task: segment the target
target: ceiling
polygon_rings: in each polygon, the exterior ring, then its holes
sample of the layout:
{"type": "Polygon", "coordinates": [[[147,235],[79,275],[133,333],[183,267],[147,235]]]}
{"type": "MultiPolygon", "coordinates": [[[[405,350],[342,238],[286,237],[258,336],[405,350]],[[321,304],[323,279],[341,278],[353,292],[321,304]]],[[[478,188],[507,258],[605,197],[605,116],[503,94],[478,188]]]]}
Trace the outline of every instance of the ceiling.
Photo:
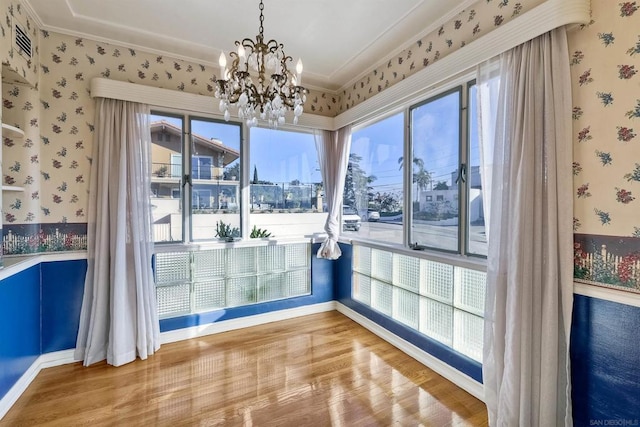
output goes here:
{"type": "MultiPolygon", "coordinates": [[[[303,84],[320,90],[333,91],[342,88],[446,21],[477,0],[266,0],[264,7],[264,39],[274,39],[284,44],[285,52],[294,58],[294,64],[300,56],[304,62],[303,84]]],[[[43,29],[144,49],[215,66],[221,51],[229,52],[234,46],[234,41],[247,37],[254,38],[258,34],[259,18],[259,0],[22,0],[43,29]]]]}

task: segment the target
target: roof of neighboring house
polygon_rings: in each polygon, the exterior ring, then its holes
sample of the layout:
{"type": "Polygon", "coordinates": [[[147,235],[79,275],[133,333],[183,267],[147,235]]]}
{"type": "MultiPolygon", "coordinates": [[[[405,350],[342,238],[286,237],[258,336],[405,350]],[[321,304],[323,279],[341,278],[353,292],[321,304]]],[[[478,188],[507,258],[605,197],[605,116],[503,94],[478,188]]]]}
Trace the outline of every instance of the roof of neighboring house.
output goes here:
{"type": "MultiPolygon", "coordinates": [[[[192,134],[195,143],[220,152],[224,153],[224,164],[226,165],[236,160],[239,156],[238,150],[232,148],[224,145],[222,141],[214,138],[209,139],[200,135],[192,134]]],[[[182,134],[182,129],[169,122],[163,120],[151,122],[150,127],[152,133],[160,131],[164,131],[174,135],[181,136],[182,134]]]]}

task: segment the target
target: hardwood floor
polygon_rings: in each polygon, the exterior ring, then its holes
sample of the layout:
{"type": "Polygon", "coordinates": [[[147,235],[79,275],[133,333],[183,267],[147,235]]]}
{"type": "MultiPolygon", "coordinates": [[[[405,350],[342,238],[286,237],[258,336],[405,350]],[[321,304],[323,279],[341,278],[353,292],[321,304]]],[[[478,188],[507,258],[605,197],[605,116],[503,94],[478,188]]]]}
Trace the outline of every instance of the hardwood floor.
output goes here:
{"type": "Polygon", "coordinates": [[[163,345],[159,352],[146,361],[139,361],[117,368],[102,363],[86,368],[78,363],[44,369],[2,420],[0,426],[71,426],[80,425],[103,426],[315,426],[487,426],[487,414],[483,403],[341,314],[329,312],[163,345]]]}

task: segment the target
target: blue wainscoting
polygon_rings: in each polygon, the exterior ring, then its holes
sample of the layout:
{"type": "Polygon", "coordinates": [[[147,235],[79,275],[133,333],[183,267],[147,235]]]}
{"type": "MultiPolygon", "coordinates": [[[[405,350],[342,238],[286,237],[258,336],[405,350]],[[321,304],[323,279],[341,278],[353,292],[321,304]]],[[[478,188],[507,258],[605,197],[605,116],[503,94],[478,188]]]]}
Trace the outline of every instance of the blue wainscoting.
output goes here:
{"type": "Polygon", "coordinates": [[[71,349],[75,348],[84,288],[84,282],[87,266],[87,260],[73,260],[69,261],[45,262],[41,263],[42,281],[42,353],[71,349]]]}
{"type": "Polygon", "coordinates": [[[572,389],[574,425],[578,426],[609,425],[623,425],[636,426],[640,425],[640,307],[631,306],[575,294],[572,332],[571,337],[572,389]]]}
{"type": "Polygon", "coordinates": [[[41,353],[40,337],[41,333],[40,302],[40,266],[36,265],[0,281],[0,398],[2,398],[29,368],[41,353]]]}
{"type": "Polygon", "coordinates": [[[160,331],[164,332],[213,323],[270,312],[326,302],[334,300],[333,275],[333,265],[331,261],[323,259],[318,259],[315,255],[320,245],[315,243],[312,247],[311,272],[311,294],[309,295],[269,302],[238,307],[227,308],[208,312],[188,315],[160,320],[160,331]]]}

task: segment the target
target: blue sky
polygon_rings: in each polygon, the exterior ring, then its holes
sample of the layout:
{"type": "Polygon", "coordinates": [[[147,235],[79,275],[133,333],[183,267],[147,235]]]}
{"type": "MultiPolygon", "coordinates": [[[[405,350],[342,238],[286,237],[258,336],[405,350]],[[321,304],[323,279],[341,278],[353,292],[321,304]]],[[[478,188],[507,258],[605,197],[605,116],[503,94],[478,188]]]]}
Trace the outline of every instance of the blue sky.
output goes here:
{"type": "MultiPolygon", "coordinates": [[[[304,183],[322,182],[313,134],[287,131],[279,131],[263,128],[251,128],[251,145],[249,178],[253,179],[254,165],[257,169],[259,179],[274,182],[290,182],[297,179],[304,183]]],[[[240,149],[240,136],[241,128],[238,124],[192,119],[192,133],[196,134],[208,139],[213,138],[220,140],[225,145],[238,150],[240,149]]],[[[177,126],[182,126],[181,119],[164,116],[152,115],[151,121],[165,120],[177,126]]]]}
{"type": "Polygon", "coordinates": [[[381,193],[402,191],[402,172],[399,167],[398,159],[403,156],[403,114],[399,113],[357,130],[352,134],[352,141],[351,152],[359,155],[362,159],[359,166],[369,175],[375,175],[377,179],[373,183],[374,190],[381,193]]]}
{"type": "MultiPolygon", "coordinates": [[[[257,167],[259,179],[274,182],[290,182],[297,179],[304,183],[321,182],[321,178],[313,134],[307,133],[283,131],[264,128],[252,128],[249,178],[253,179],[253,169],[257,167]]],[[[458,167],[458,144],[459,124],[457,114],[451,113],[458,111],[458,92],[435,99],[412,110],[412,136],[414,144],[414,156],[424,159],[426,170],[432,173],[434,183],[444,181],[451,185],[451,173],[458,167]]],[[[377,179],[373,183],[374,191],[385,192],[402,192],[402,172],[399,168],[398,158],[403,157],[403,113],[401,112],[356,130],[353,134],[351,151],[362,157],[361,168],[369,175],[375,175],[377,179]]],[[[238,150],[240,146],[240,126],[232,123],[193,120],[193,132],[204,137],[219,139],[226,145],[238,150]]],[[[471,165],[478,164],[477,148],[472,147],[471,165]]],[[[472,145],[477,139],[477,128],[471,126],[472,145]]],[[[181,126],[180,119],[162,117],[176,125],[181,126]]],[[[152,116],[152,120],[158,120],[159,116],[152,116]]],[[[475,111],[473,104],[468,111],[475,111]]]]}

